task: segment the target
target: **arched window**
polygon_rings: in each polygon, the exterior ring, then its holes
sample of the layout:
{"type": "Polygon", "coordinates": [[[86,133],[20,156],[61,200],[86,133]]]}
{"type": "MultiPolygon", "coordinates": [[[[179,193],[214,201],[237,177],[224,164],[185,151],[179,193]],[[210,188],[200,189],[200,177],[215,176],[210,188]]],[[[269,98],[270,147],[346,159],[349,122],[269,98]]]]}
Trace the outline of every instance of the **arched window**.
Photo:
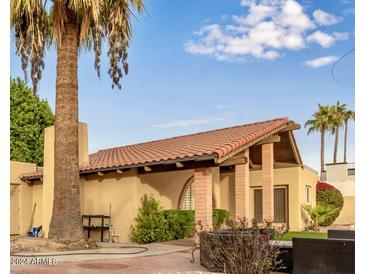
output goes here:
{"type": "MultiPolygon", "coordinates": [[[[194,176],[193,176],[188,179],[183,188],[180,194],[178,205],[178,208],[184,210],[194,210],[195,208],[195,204],[194,197],[195,193],[194,182],[194,176]]],[[[212,195],[212,200],[213,208],[215,208],[215,198],[213,193],[212,195]]]]}

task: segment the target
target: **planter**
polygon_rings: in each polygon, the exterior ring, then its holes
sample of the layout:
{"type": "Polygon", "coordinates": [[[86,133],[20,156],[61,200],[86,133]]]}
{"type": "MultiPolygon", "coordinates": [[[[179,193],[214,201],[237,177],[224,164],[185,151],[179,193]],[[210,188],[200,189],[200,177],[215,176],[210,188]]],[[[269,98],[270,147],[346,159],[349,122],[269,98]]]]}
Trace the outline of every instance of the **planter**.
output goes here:
{"type": "Polygon", "coordinates": [[[210,232],[202,232],[199,234],[200,240],[200,261],[202,265],[212,272],[224,272],[224,264],[223,260],[228,260],[227,257],[232,258],[238,263],[246,262],[251,265],[250,255],[252,259],[257,261],[261,258],[265,258],[271,261],[270,252],[278,252],[282,250],[281,258],[279,257],[276,259],[282,259],[281,267],[285,267],[285,271],[292,269],[291,260],[291,248],[286,246],[281,247],[272,245],[270,241],[272,233],[268,233],[267,229],[257,230],[254,231],[249,229],[239,231],[225,230],[210,232]],[[244,254],[246,250],[250,250],[246,252],[246,253],[245,258],[239,258],[237,254],[231,254],[232,250],[239,250],[244,254]],[[216,262],[219,257],[220,263],[216,262]],[[248,254],[247,252],[253,252],[253,253],[248,254]],[[257,254],[261,252],[263,254],[257,254]]]}

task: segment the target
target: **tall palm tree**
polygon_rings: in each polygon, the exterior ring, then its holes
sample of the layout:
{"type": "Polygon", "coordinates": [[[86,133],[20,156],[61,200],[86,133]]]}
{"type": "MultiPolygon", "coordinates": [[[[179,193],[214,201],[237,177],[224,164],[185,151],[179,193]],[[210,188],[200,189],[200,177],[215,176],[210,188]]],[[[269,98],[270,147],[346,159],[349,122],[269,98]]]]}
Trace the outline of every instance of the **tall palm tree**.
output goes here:
{"type": "Polygon", "coordinates": [[[78,242],[83,239],[83,231],[80,210],[80,199],[78,149],[78,79],[77,75],[78,63],[78,52],[81,46],[94,51],[95,55],[95,62],[94,66],[99,77],[100,73],[100,59],[103,38],[108,41],[108,55],[110,67],[108,73],[112,80],[112,87],[116,86],[121,89],[120,81],[123,75],[128,73],[127,51],[131,37],[131,18],[133,8],[140,14],[144,9],[143,0],[53,0],[47,3],[47,0],[11,0],[11,25],[15,38],[17,54],[21,57],[22,67],[26,76],[28,64],[31,65],[30,75],[33,83],[33,90],[36,92],[44,65],[45,50],[47,45],[55,45],[57,49],[56,104],[55,123],[54,193],[53,211],[50,225],[49,238],[62,242],[78,242]]]}
{"type": "Polygon", "coordinates": [[[331,129],[331,133],[335,135],[334,151],[333,158],[333,163],[337,163],[338,142],[339,138],[339,131],[340,127],[342,127],[344,123],[344,113],[346,109],[346,104],[341,104],[338,100],[336,104],[337,105],[332,106],[331,115],[330,114],[331,120],[331,126],[330,124],[331,129]]]}
{"type": "Polygon", "coordinates": [[[321,161],[321,178],[323,177],[325,156],[325,134],[330,128],[330,121],[331,107],[326,105],[324,106],[318,104],[318,110],[312,115],[313,117],[314,118],[307,121],[306,120],[305,127],[309,127],[307,134],[308,134],[316,132],[320,132],[321,136],[320,163],[321,161]]]}
{"type": "Polygon", "coordinates": [[[343,112],[344,126],[344,160],[343,160],[345,164],[347,161],[347,138],[348,124],[349,120],[355,120],[355,112],[351,110],[345,110],[344,114],[343,112]]]}

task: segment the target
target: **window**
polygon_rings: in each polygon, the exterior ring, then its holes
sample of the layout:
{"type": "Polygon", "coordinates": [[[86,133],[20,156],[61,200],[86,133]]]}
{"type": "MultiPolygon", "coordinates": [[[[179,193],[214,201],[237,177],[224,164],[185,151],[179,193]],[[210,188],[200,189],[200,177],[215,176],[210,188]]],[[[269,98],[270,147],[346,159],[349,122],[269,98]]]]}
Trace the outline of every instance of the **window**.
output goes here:
{"type": "MultiPolygon", "coordinates": [[[[288,206],[287,208],[288,203],[287,194],[287,187],[275,187],[274,190],[274,223],[287,223],[287,219],[288,213],[287,215],[288,206]]],[[[263,206],[262,189],[260,188],[256,188],[258,189],[254,189],[254,217],[258,222],[262,222],[263,218],[263,206]]]]}
{"type": "Polygon", "coordinates": [[[286,208],[287,202],[286,189],[285,187],[281,187],[279,188],[275,188],[274,191],[274,222],[277,223],[286,223],[287,221],[286,215],[287,207],[286,208]]]}
{"type": "Polygon", "coordinates": [[[305,189],[305,202],[308,204],[312,203],[311,202],[311,197],[310,192],[311,194],[311,188],[310,186],[306,186],[305,189]]]}
{"type": "Polygon", "coordinates": [[[254,219],[259,222],[262,222],[263,214],[263,206],[262,193],[262,189],[254,189],[254,219]]]}
{"type": "MultiPolygon", "coordinates": [[[[194,210],[195,208],[195,195],[194,178],[192,177],[188,179],[183,188],[180,194],[178,205],[178,208],[184,210],[194,210]]],[[[216,206],[214,195],[212,192],[212,205],[214,209],[216,206]]]]}
{"type": "Polygon", "coordinates": [[[194,186],[191,182],[187,189],[184,196],[182,203],[181,209],[186,210],[194,210],[194,186]]]}

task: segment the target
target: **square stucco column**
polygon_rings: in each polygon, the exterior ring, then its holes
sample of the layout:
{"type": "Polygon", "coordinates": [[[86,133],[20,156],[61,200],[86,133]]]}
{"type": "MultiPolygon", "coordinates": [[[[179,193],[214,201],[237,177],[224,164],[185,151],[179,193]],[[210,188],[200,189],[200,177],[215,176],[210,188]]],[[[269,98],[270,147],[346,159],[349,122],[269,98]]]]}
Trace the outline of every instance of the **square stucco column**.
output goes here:
{"type": "MultiPolygon", "coordinates": [[[[198,168],[194,170],[194,185],[195,195],[194,199],[195,203],[195,216],[196,230],[199,231],[202,229],[204,230],[208,230],[212,228],[212,188],[213,180],[212,172],[211,168],[198,168]]],[[[199,238],[197,234],[195,236],[195,243],[199,246],[199,238]]]]}
{"type": "Polygon", "coordinates": [[[273,221],[274,217],[274,202],[273,197],[274,175],[274,160],[273,143],[262,144],[262,188],[263,210],[263,219],[266,221],[273,221]]]}
{"type": "Polygon", "coordinates": [[[243,155],[247,160],[245,164],[235,165],[235,216],[236,220],[245,218],[249,221],[249,159],[249,149],[246,149],[243,154],[243,155]]]}

